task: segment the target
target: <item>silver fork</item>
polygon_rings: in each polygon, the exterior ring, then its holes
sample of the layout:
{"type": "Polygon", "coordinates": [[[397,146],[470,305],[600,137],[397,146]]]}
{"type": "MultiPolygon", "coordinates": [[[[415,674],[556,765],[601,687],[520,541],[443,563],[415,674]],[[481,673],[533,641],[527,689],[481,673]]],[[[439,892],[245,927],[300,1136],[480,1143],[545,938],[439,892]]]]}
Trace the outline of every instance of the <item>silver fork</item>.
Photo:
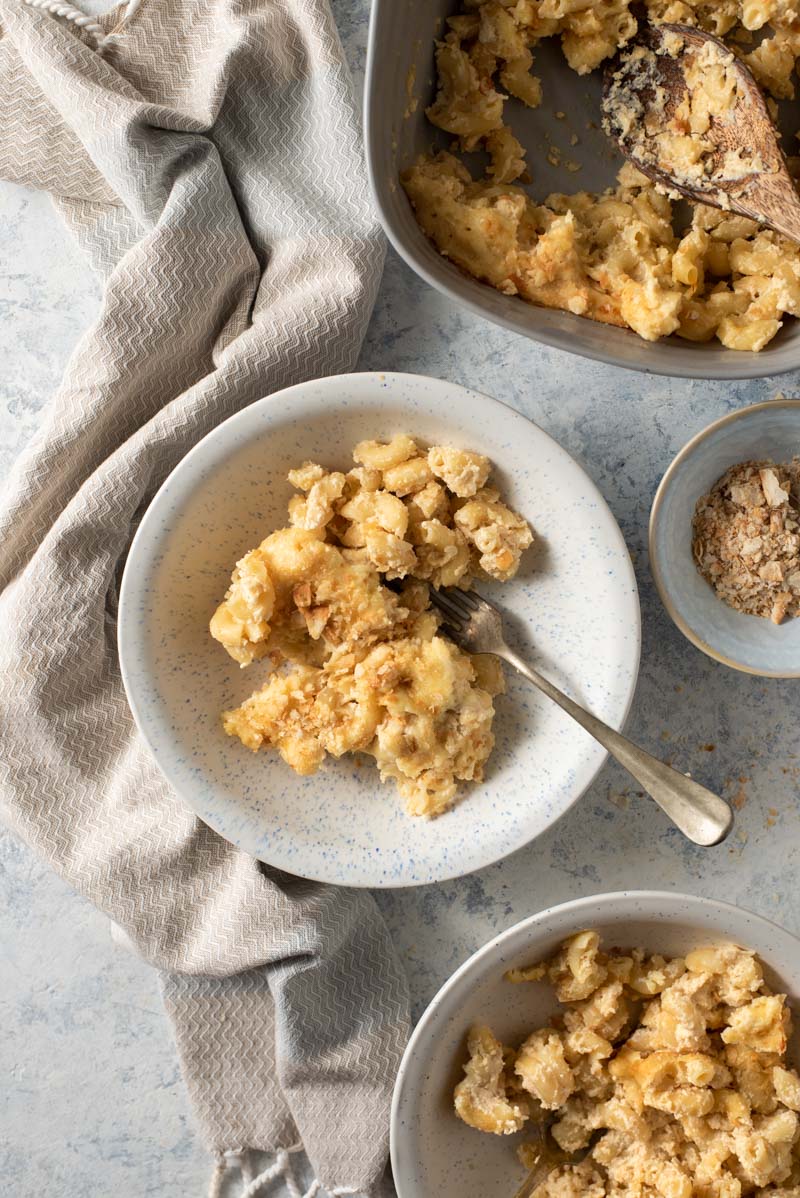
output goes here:
{"type": "Polygon", "coordinates": [[[577,1165],[588,1157],[594,1145],[600,1137],[601,1131],[594,1131],[586,1146],[571,1154],[564,1151],[555,1140],[548,1124],[539,1128],[540,1144],[538,1157],[525,1179],[512,1198],[531,1198],[537,1188],[558,1168],[563,1165],[577,1165]]]}
{"type": "Polygon", "coordinates": [[[430,589],[431,602],[447,619],[442,631],[468,653],[489,653],[498,656],[556,703],[602,745],[639,783],[687,838],[699,845],[712,846],[726,838],[733,824],[733,814],[727,803],[709,790],[647,753],[561,692],[550,681],[526,664],[504,641],[501,613],[490,602],[474,593],[452,588],[430,589]]]}

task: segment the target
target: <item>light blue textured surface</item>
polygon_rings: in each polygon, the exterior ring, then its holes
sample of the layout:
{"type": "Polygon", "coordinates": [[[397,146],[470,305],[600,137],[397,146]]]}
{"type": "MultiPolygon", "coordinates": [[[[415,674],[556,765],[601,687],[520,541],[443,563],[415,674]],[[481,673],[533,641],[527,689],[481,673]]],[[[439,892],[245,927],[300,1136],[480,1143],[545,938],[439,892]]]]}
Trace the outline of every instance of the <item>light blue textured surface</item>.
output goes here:
{"type": "MultiPolygon", "coordinates": [[[[730,843],[705,851],[688,846],[615,766],[607,766],[583,801],[530,849],[459,882],[381,895],[380,900],[408,969],[417,1013],[458,963],[490,936],[543,906],[581,895],[628,887],[664,887],[736,901],[800,932],[796,877],[800,860],[800,752],[797,747],[797,683],[756,679],[718,666],[689,644],[665,616],[649,575],[646,546],[648,508],[661,474],[687,438],[730,409],[775,395],[779,382],[713,383],[651,378],[594,364],[534,345],[465,313],[420,283],[392,255],[360,363],[361,368],[407,370],[449,378],[490,394],[528,414],[578,459],[608,499],[634,555],[643,603],[642,671],[629,732],[740,804],[730,843]]],[[[207,1185],[208,1160],[192,1129],[186,1097],[177,1079],[172,1046],[151,970],[112,944],[106,922],[8,836],[0,839],[0,1070],[6,1080],[0,1100],[0,1175],[6,1188],[24,1198],[43,1192],[56,1198],[203,1194],[207,1185]]],[[[96,283],[44,198],[5,186],[0,192],[0,362],[0,471],[37,428],[40,411],[97,303],[96,283]]],[[[335,5],[355,69],[362,70],[368,8],[366,0],[338,0],[335,5]]],[[[788,395],[798,389],[800,374],[779,380],[788,395]]]]}

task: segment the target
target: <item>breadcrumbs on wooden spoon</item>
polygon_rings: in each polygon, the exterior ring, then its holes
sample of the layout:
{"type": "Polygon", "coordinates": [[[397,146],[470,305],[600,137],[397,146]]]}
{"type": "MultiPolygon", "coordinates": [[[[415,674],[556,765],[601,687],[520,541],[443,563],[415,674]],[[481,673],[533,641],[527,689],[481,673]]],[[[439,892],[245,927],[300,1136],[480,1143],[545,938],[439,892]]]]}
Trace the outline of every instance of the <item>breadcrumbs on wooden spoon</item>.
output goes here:
{"type": "Polygon", "coordinates": [[[692,551],[698,570],[722,600],[740,612],[770,619],[777,624],[800,613],[800,457],[795,457],[786,465],[777,465],[770,461],[749,461],[732,466],[697,503],[692,526],[692,551]]]}

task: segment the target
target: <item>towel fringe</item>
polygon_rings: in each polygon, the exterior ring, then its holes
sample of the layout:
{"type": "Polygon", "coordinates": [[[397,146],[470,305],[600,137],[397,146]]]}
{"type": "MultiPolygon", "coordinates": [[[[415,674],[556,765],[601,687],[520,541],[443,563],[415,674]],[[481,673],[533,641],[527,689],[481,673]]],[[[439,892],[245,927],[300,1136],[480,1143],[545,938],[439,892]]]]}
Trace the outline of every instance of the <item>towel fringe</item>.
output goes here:
{"type": "Polygon", "coordinates": [[[61,0],[22,0],[26,5],[72,23],[94,37],[97,42],[96,51],[102,55],[110,46],[141,5],[144,0],[128,0],[124,13],[117,25],[109,32],[91,16],[71,4],[62,3],[61,0]]]}
{"type": "Polygon", "coordinates": [[[297,1182],[291,1162],[291,1155],[303,1151],[302,1144],[296,1144],[276,1150],[274,1162],[257,1175],[253,1176],[251,1157],[249,1149],[238,1149],[216,1154],[207,1198],[221,1198],[224,1181],[231,1169],[238,1168],[244,1185],[237,1198],[259,1198],[271,1183],[281,1180],[287,1189],[290,1198],[316,1198],[320,1194],[326,1194],[334,1198],[346,1198],[363,1192],[355,1187],[334,1187],[326,1190],[317,1178],[313,1179],[307,1190],[302,1191],[297,1182]]]}

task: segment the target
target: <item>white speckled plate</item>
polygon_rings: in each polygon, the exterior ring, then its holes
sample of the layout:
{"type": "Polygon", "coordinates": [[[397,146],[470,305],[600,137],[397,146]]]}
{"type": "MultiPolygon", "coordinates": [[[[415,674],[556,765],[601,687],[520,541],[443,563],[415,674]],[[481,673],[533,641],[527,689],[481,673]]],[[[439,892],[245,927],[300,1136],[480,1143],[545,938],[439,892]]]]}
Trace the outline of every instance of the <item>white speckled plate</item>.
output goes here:
{"type": "Polygon", "coordinates": [[[496,746],[483,784],[467,789],[456,809],[432,822],[406,817],[392,785],[381,785],[376,771],[346,756],[309,778],[296,775],[273,753],[254,754],[223,733],[218,714],[260,686],[264,665],[241,670],[208,635],[207,626],[238,558],[286,520],[287,469],[309,458],[346,470],[356,441],[406,431],[424,441],[456,443],[489,454],[505,497],[533,524],[540,542],[516,580],[491,591],[517,620],[517,646],[524,649],[527,635],[534,661],[617,729],[624,723],[635,686],[639,659],[640,617],[634,574],[620,530],[599,492],[578,465],[545,433],[506,405],[445,381],[405,374],[354,374],[304,383],[255,403],[214,430],[180,463],[154,499],[134,540],[122,583],[118,642],[124,682],[137,725],[166,777],[198,815],[227,838],[266,862],[299,875],[340,884],[380,887],[429,883],[468,873],[507,855],[539,835],[583,793],[602,765],[606,754],[590,737],[521,680],[510,679],[509,693],[497,701],[496,746]]]}
{"type": "Polygon", "coordinates": [[[761,917],[716,900],[671,893],[633,891],[582,898],[535,914],[500,934],[471,956],[442,987],[422,1016],[407,1047],[396,1081],[391,1123],[391,1152],[394,1179],[400,1198],[481,1198],[491,1194],[511,1198],[526,1175],[516,1156],[516,1147],[526,1139],[525,1130],[512,1136],[485,1135],[467,1126],[455,1116],[452,1105],[453,1088],[462,1075],[466,1034],[472,1023],[487,1023],[504,1043],[518,1042],[559,1010],[547,983],[509,984],[502,977],[507,969],[532,963],[551,953],[565,937],[586,927],[598,930],[606,944],[629,948],[640,946],[664,955],[681,955],[698,945],[731,941],[758,953],[770,984],[796,1004],[800,998],[800,940],[761,917]]]}

